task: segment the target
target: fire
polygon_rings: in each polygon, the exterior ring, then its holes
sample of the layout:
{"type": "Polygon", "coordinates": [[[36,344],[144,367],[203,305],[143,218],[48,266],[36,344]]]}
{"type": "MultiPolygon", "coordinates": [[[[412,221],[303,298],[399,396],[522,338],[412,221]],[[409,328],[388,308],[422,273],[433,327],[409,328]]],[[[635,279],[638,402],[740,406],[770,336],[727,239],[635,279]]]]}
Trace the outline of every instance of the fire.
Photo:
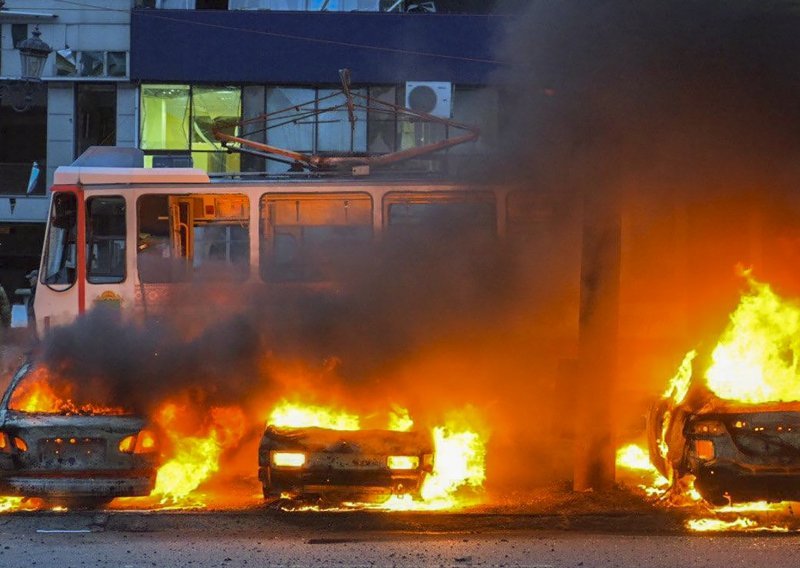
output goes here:
{"type": "Polygon", "coordinates": [[[697,354],[696,350],[690,350],[684,357],[677,372],[670,381],[666,390],[663,395],[664,398],[671,398],[675,404],[680,404],[685,398],[690,386],[692,377],[692,364],[697,354]]]}
{"type": "Polygon", "coordinates": [[[629,444],[617,450],[616,457],[616,466],[618,470],[626,471],[631,473],[633,477],[637,479],[639,488],[643,490],[648,496],[661,496],[666,492],[670,484],[668,480],[662,476],[651,462],[647,451],[635,444],[629,444]]]}
{"type": "Polygon", "coordinates": [[[0,513],[15,511],[24,509],[23,508],[24,497],[0,497],[0,513]]]}
{"type": "Polygon", "coordinates": [[[294,403],[284,400],[275,407],[269,417],[268,423],[280,427],[317,427],[338,430],[358,430],[360,426],[359,416],[342,411],[332,410],[326,407],[294,403]]]}
{"type": "Polygon", "coordinates": [[[220,457],[225,450],[236,445],[243,436],[245,419],[243,412],[237,407],[217,407],[211,409],[211,423],[205,436],[182,435],[179,422],[186,409],[173,403],[167,403],[158,411],[157,420],[163,431],[169,436],[173,450],[171,458],[159,468],[157,475],[153,496],[160,499],[160,504],[181,507],[196,507],[204,505],[201,497],[194,494],[197,488],[219,470],[220,457]]]}
{"type": "Polygon", "coordinates": [[[706,373],[708,387],[721,398],[751,403],[757,403],[800,400],[800,303],[782,299],[773,292],[768,284],[756,282],[748,275],[750,290],[742,298],[712,355],[712,363],[706,373]]]}
{"type": "Polygon", "coordinates": [[[760,526],[757,521],[744,517],[739,517],[731,521],[727,521],[722,519],[712,518],[691,519],[686,522],[686,527],[691,531],[699,532],[748,531],[789,533],[790,529],[788,527],[775,525],[767,526],[760,526]]]}
{"type": "Polygon", "coordinates": [[[408,409],[397,406],[394,406],[389,416],[389,423],[388,428],[389,430],[405,432],[411,430],[415,422],[411,419],[408,409]]]}
{"type": "Polygon", "coordinates": [[[78,403],[74,401],[74,385],[69,381],[60,379],[44,367],[39,367],[21,382],[12,395],[9,407],[14,410],[30,413],[40,413],[70,415],[91,415],[95,414],[116,415],[126,414],[126,409],[119,407],[113,407],[90,403],[78,403]]]}
{"type": "Polygon", "coordinates": [[[691,530],[696,532],[723,531],[738,530],[752,528],[756,526],[756,522],[746,518],[741,517],[731,521],[726,521],[719,519],[713,518],[691,519],[686,522],[686,527],[691,530]]]}
{"type": "MultiPolygon", "coordinates": [[[[440,510],[470,504],[470,497],[475,495],[482,488],[486,478],[486,440],[475,430],[455,420],[450,420],[447,425],[433,427],[434,453],[433,471],[425,478],[418,499],[408,495],[394,495],[374,508],[399,511],[416,510],[440,510]],[[464,497],[463,492],[472,493],[464,497]]],[[[326,407],[289,402],[285,400],[280,402],[270,414],[268,424],[285,427],[319,427],[337,430],[359,430],[361,421],[359,416],[342,410],[334,410],[326,407]]],[[[409,431],[414,423],[407,409],[395,405],[389,415],[389,430],[409,431]]],[[[348,503],[348,507],[370,507],[366,504],[348,503]]]]}
{"type": "MultiPolygon", "coordinates": [[[[767,284],[757,282],[745,271],[749,286],[729,320],[728,324],[711,355],[711,363],[703,374],[693,377],[693,363],[698,353],[694,350],[687,353],[663,395],[675,405],[683,403],[694,381],[703,382],[713,394],[722,399],[748,404],[800,401],[800,303],[780,298],[767,284]]],[[[710,508],[715,517],[694,518],[686,522],[687,529],[698,532],[721,531],[760,531],[789,532],[789,527],[762,521],[763,515],[793,515],[788,504],[759,501],[710,508]]],[[[656,472],[645,452],[635,446],[626,446],[617,452],[618,468],[639,472],[653,477],[640,486],[649,495],[665,495],[669,489],[671,500],[669,504],[698,502],[702,499],[695,489],[693,476],[672,480],[672,485],[656,472]]],[[[666,411],[663,418],[663,430],[658,443],[659,454],[666,459],[669,449],[666,438],[671,412],[666,411]]]]}
{"type": "Polygon", "coordinates": [[[434,466],[432,474],[425,479],[421,492],[421,497],[426,503],[447,508],[457,505],[456,493],[463,487],[474,489],[481,488],[486,478],[485,462],[486,454],[485,442],[476,431],[460,429],[458,427],[446,426],[433,428],[434,444],[434,466]]]}

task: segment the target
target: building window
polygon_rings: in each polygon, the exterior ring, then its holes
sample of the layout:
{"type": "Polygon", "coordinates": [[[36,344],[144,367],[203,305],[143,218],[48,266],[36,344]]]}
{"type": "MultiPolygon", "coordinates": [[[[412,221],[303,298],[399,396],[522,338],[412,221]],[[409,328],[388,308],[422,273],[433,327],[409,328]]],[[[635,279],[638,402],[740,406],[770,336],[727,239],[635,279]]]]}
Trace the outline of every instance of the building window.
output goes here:
{"type": "Polygon", "coordinates": [[[229,0],[229,9],[234,10],[264,10],[287,11],[379,11],[381,2],[377,0],[229,0]]]}
{"type": "MultiPolygon", "coordinates": [[[[195,166],[210,172],[217,172],[240,171],[240,154],[229,154],[214,137],[212,131],[212,125],[217,121],[237,121],[241,118],[242,100],[241,89],[237,87],[216,87],[194,86],[191,91],[191,146],[192,156],[195,166]]],[[[239,128],[234,128],[229,133],[233,135],[237,134],[239,128]]]]}
{"type": "MultiPolygon", "coordinates": [[[[266,95],[266,112],[272,115],[266,135],[267,144],[281,148],[306,153],[364,153],[367,149],[367,113],[361,109],[356,109],[356,122],[352,131],[347,110],[343,106],[345,102],[344,95],[337,94],[338,89],[319,89],[303,87],[268,87],[266,95]],[[274,114],[285,109],[286,113],[274,114]]],[[[276,173],[286,171],[287,166],[281,162],[270,161],[267,165],[268,171],[276,173]]],[[[366,97],[367,89],[351,89],[355,93],[366,97]]]]}
{"type": "MultiPolygon", "coordinates": [[[[241,116],[242,95],[240,87],[217,87],[178,85],[143,85],[141,89],[141,147],[145,152],[145,163],[148,167],[164,164],[175,164],[175,159],[188,160],[190,156],[194,166],[213,173],[240,171],[240,154],[227,152],[213,136],[212,126],[216,120],[239,120],[241,116]]],[[[239,128],[232,128],[229,133],[236,135],[239,128]]]]}
{"type": "Polygon", "coordinates": [[[17,45],[22,41],[28,38],[28,24],[11,24],[12,48],[16,48],[17,45]]]}
{"type": "Polygon", "coordinates": [[[189,85],[143,85],[141,91],[141,147],[145,150],[190,150],[189,136],[190,118],[189,112],[190,90],[189,85]]]}
{"type": "Polygon", "coordinates": [[[124,77],[128,76],[127,63],[127,52],[121,51],[108,52],[104,51],[75,51],[67,47],[61,50],[56,51],[56,75],[64,77],[124,77]]]}
{"type": "Polygon", "coordinates": [[[116,142],[116,86],[112,84],[81,83],[76,86],[76,156],[80,156],[89,146],[114,146],[116,142]]]}
{"type": "Polygon", "coordinates": [[[122,51],[114,52],[111,51],[106,53],[107,62],[106,73],[108,76],[115,77],[123,77],[127,76],[127,52],[122,51]]]}

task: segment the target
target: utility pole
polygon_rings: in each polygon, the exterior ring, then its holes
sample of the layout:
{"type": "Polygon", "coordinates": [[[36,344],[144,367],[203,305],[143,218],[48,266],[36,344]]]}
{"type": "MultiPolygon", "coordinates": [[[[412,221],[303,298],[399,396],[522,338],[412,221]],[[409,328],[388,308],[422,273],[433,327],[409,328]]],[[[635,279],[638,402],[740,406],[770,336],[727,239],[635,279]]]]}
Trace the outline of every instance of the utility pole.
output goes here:
{"type": "Polygon", "coordinates": [[[575,491],[612,489],[615,481],[615,461],[613,407],[617,370],[621,248],[621,209],[616,188],[606,188],[604,182],[597,187],[585,191],[583,197],[583,214],[579,335],[579,350],[577,411],[573,485],[575,491]]]}

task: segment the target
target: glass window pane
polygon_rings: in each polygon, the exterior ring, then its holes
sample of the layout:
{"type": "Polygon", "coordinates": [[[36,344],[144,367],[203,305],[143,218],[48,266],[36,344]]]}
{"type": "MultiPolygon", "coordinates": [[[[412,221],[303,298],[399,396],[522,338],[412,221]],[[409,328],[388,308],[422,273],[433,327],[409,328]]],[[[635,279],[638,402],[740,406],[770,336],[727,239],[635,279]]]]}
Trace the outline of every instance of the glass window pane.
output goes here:
{"type": "Polygon", "coordinates": [[[123,77],[127,75],[127,52],[121,51],[123,52],[107,52],[107,62],[108,76],[115,77],[123,77]]]}
{"type": "Polygon", "coordinates": [[[380,104],[381,102],[396,104],[397,89],[393,86],[374,86],[369,88],[368,138],[368,151],[372,153],[387,153],[397,150],[397,125],[396,116],[390,107],[380,104]]]}
{"type": "Polygon", "coordinates": [[[112,146],[116,144],[116,102],[117,98],[116,85],[84,82],[76,85],[76,132],[75,139],[77,155],[81,155],[88,147],[100,145],[112,146]]]}
{"type": "Polygon", "coordinates": [[[339,11],[341,2],[341,0],[308,0],[308,11],[339,11]]]}
{"type": "Polygon", "coordinates": [[[315,90],[309,88],[273,87],[267,89],[267,113],[273,113],[287,109],[287,113],[281,113],[269,121],[268,126],[284,123],[288,118],[294,121],[284,125],[271,128],[267,131],[267,143],[282,148],[298,151],[309,152],[313,151],[315,115],[303,117],[303,114],[314,111],[315,90]]]}
{"type": "Polygon", "coordinates": [[[406,237],[421,238],[423,242],[430,237],[442,238],[444,237],[463,238],[470,236],[493,237],[496,230],[496,218],[495,203],[486,200],[467,199],[460,201],[433,196],[423,199],[419,196],[412,196],[405,200],[395,197],[391,198],[394,202],[389,205],[388,234],[394,237],[406,237]]]}
{"type": "MultiPolygon", "coordinates": [[[[346,107],[346,97],[341,94],[320,102],[320,110],[340,108],[320,113],[318,117],[318,128],[317,151],[325,152],[366,152],[366,112],[363,108],[355,110],[355,129],[351,135],[351,125],[346,107]]],[[[325,89],[319,89],[319,99],[332,95],[337,90],[325,89]]],[[[353,89],[353,92],[366,97],[366,90],[353,89]]]]}
{"type": "MultiPolygon", "coordinates": [[[[347,99],[341,94],[320,102],[320,110],[329,108],[333,109],[339,107],[338,109],[320,113],[318,118],[317,141],[317,150],[321,152],[367,152],[367,114],[365,109],[356,108],[354,113],[356,118],[355,129],[351,135],[350,120],[348,116],[346,105],[347,99]]],[[[320,89],[319,98],[327,97],[337,91],[330,89],[320,89]]],[[[363,89],[353,89],[354,93],[364,96],[368,93],[363,89]]]]}
{"type": "MultiPolygon", "coordinates": [[[[212,133],[212,125],[216,120],[231,121],[237,121],[241,119],[241,89],[237,87],[194,87],[192,91],[192,150],[221,150],[222,146],[214,137],[212,133]]],[[[238,128],[227,129],[226,134],[238,135],[238,128]]]]}
{"type": "Polygon", "coordinates": [[[137,261],[141,282],[170,282],[187,281],[197,278],[204,280],[246,279],[249,269],[249,203],[247,197],[242,195],[146,195],[139,199],[137,211],[139,240],[137,248],[137,261]]]}
{"type": "Polygon", "coordinates": [[[146,149],[166,149],[189,150],[189,85],[143,85],[141,89],[142,96],[141,113],[141,148],[146,149]]]}
{"type": "Polygon", "coordinates": [[[75,283],[77,262],[76,257],[76,240],[77,204],[75,195],[70,193],[55,193],[52,199],[44,262],[44,270],[41,276],[42,283],[46,285],[71,285],[75,283]]]}
{"type": "MultiPolygon", "coordinates": [[[[497,90],[490,88],[465,88],[457,87],[454,92],[453,107],[453,120],[460,123],[480,127],[480,136],[476,142],[453,147],[449,152],[463,154],[473,154],[480,151],[485,151],[496,146],[498,127],[498,118],[499,102],[497,90]]],[[[465,132],[452,128],[449,134],[452,137],[460,135],[465,132]]]]}
{"type": "Polygon", "coordinates": [[[65,48],[65,49],[56,51],[56,72],[57,76],[77,76],[77,57],[78,53],[71,50],[72,49],[65,48]]]}
{"type": "Polygon", "coordinates": [[[369,196],[357,194],[340,194],[324,196],[264,196],[261,200],[261,274],[264,279],[270,281],[331,281],[359,259],[359,254],[371,241],[373,232],[372,221],[372,202],[369,196]]]}
{"type": "Polygon", "coordinates": [[[87,280],[91,283],[115,283],[122,282],[125,278],[126,225],[125,216],[125,200],[121,197],[95,197],[87,199],[87,280]]]}
{"type": "Polygon", "coordinates": [[[104,63],[105,53],[101,51],[82,51],[80,54],[80,68],[79,75],[84,77],[89,76],[93,76],[95,77],[104,75],[104,63]]]}
{"type": "Polygon", "coordinates": [[[192,156],[193,167],[202,169],[209,173],[216,173],[237,172],[241,171],[241,155],[237,153],[229,153],[223,151],[219,152],[192,152],[192,156]]]}
{"type": "Polygon", "coordinates": [[[380,11],[380,0],[340,0],[341,8],[342,11],[370,11],[375,12],[380,11]]]}
{"type": "Polygon", "coordinates": [[[164,9],[184,9],[191,10],[195,9],[195,0],[156,0],[156,7],[164,9]]]}
{"type": "Polygon", "coordinates": [[[306,0],[269,0],[269,4],[268,8],[273,10],[290,11],[301,11],[306,10],[306,0]]]}
{"type": "Polygon", "coordinates": [[[270,0],[229,0],[229,10],[258,10],[267,9],[269,6],[270,0]]]}

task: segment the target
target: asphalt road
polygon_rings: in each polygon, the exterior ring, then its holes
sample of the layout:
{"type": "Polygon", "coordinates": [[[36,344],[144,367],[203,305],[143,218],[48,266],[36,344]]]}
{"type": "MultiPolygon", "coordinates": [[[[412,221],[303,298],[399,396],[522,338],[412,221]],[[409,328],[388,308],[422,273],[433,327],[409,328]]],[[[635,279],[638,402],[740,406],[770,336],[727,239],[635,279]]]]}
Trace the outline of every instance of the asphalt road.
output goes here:
{"type": "Polygon", "coordinates": [[[645,529],[652,520],[623,517],[600,517],[579,521],[552,516],[518,515],[446,515],[363,513],[351,514],[279,513],[261,510],[229,513],[19,513],[0,516],[0,567],[56,566],[60,568],[93,566],[123,568],[162,566],[177,567],[220,566],[318,567],[339,566],[370,567],[453,567],[476,566],[515,567],[751,567],[755,566],[796,567],[800,536],[763,534],[688,535],[677,525],[645,529]]]}

